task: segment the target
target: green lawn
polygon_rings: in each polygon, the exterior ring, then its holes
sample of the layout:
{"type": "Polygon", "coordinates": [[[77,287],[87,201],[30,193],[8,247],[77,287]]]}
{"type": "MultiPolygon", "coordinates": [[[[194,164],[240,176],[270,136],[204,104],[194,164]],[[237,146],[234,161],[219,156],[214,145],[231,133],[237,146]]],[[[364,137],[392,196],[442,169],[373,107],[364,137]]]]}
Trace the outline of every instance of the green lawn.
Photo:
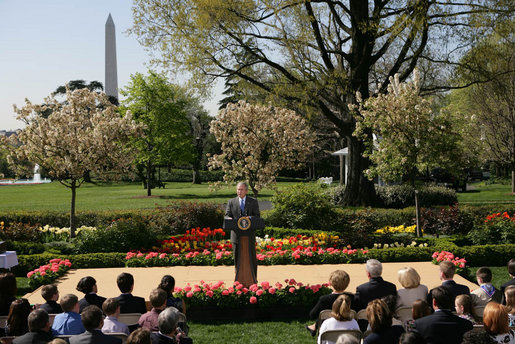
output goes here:
{"type": "Polygon", "coordinates": [[[471,204],[484,203],[484,204],[491,203],[515,203],[515,195],[511,194],[511,185],[503,184],[490,184],[488,185],[483,182],[470,184],[467,192],[461,192],[457,193],[459,203],[467,203],[471,204]]]}
{"type": "MultiPolygon", "coordinates": [[[[491,269],[493,277],[492,278],[492,284],[498,289],[500,289],[500,286],[511,279],[508,273],[506,265],[501,267],[488,267],[491,269]]],[[[466,276],[462,276],[464,277],[471,281],[475,283],[477,283],[476,275],[476,271],[480,268],[478,267],[470,267],[468,270],[468,275],[466,276]]]]}

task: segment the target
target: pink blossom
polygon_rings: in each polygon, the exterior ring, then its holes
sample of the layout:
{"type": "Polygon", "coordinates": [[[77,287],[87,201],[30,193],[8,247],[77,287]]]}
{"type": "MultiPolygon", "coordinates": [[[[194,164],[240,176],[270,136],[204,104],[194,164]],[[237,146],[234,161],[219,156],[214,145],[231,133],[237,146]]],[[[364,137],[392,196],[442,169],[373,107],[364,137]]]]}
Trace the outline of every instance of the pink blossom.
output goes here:
{"type": "Polygon", "coordinates": [[[208,290],[206,293],[207,296],[211,298],[212,298],[214,293],[213,292],[212,290],[208,290]]]}
{"type": "Polygon", "coordinates": [[[192,292],[188,292],[186,295],[186,297],[190,298],[193,297],[193,293],[192,292]]]}
{"type": "Polygon", "coordinates": [[[229,295],[229,291],[227,290],[223,290],[222,293],[222,295],[226,296],[229,295]]]}
{"type": "Polygon", "coordinates": [[[261,289],[260,289],[256,291],[256,295],[259,296],[260,296],[265,292],[261,289]]]}
{"type": "Polygon", "coordinates": [[[167,257],[167,254],[165,253],[161,253],[159,256],[160,259],[163,259],[167,257]]]}
{"type": "Polygon", "coordinates": [[[254,296],[250,297],[250,300],[249,300],[251,304],[253,304],[257,303],[257,298],[254,296]]]}
{"type": "Polygon", "coordinates": [[[290,287],[289,290],[290,293],[294,293],[295,292],[295,288],[294,287],[290,287]]]}
{"type": "Polygon", "coordinates": [[[44,271],[40,272],[41,277],[42,276],[45,276],[47,274],[45,273],[47,272],[44,271]]]}
{"type": "Polygon", "coordinates": [[[274,293],[275,295],[276,289],[274,288],[270,288],[269,287],[268,292],[273,295],[274,293]]]}
{"type": "Polygon", "coordinates": [[[28,271],[27,278],[30,278],[35,272],[34,271],[30,271],[29,273],[28,271]]]}

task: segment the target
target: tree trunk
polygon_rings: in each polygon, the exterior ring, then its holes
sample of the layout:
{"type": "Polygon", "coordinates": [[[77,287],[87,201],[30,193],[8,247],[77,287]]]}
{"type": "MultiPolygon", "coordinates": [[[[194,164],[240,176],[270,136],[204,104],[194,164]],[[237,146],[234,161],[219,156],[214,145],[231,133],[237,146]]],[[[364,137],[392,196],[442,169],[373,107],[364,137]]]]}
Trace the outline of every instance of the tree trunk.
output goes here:
{"type": "Polygon", "coordinates": [[[200,172],[199,168],[197,168],[193,167],[192,172],[193,172],[192,175],[193,181],[192,179],[192,184],[201,184],[200,172]]]}
{"type": "Polygon", "coordinates": [[[152,187],[151,182],[152,184],[151,175],[151,168],[152,166],[150,158],[147,162],[146,173],[146,179],[147,185],[146,183],[147,191],[147,196],[151,196],[151,191],[152,187]]]}
{"type": "Polygon", "coordinates": [[[515,194],[515,170],[512,169],[512,194],[515,194]]]}
{"type": "Polygon", "coordinates": [[[75,180],[72,180],[71,185],[72,196],[71,201],[70,222],[70,237],[73,238],[75,237],[76,224],[75,215],[75,210],[76,190],[77,186],[75,180]]]}

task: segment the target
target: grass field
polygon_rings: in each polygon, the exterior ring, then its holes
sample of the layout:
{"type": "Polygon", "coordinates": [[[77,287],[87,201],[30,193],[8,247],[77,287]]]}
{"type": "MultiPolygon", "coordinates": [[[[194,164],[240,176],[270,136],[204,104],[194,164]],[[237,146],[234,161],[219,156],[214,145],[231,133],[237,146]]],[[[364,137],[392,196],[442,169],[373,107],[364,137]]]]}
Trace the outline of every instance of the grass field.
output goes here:
{"type": "Polygon", "coordinates": [[[473,204],[477,204],[481,203],[485,204],[492,203],[515,203],[515,195],[511,194],[511,185],[507,184],[491,184],[487,185],[484,181],[479,183],[469,184],[468,191],[464,192],[457,193],[459,203],[473,204]]]}

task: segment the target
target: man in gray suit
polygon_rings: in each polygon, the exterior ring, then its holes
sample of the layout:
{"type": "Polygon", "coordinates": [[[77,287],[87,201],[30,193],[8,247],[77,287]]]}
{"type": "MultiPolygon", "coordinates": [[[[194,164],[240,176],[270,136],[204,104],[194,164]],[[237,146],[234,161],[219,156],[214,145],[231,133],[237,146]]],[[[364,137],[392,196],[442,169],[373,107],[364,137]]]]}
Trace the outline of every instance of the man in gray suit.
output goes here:
{"type": "MultiPolygon", "coordinates": [[[[243,216],[255,216],[260,217],[260,212],[258,202],[254,197],[247,196],[248,190],[248,185],[244,182],[239,182],[237,185],[237,197],[234,198],[228,201],[226,209],[225,218],[238,219],[243,216]]],[[[249,247],[251,248],[250,261],[255,276],[257,279],[257,262],[255,252],[255,235],[251,235],[249,238],[249,247]]],[[[231,230],[231,241],[233,252],[235,266],[236,272],[239,262],[238,260],[239,256],[239,248],[237,234],[231,230]]]]}

